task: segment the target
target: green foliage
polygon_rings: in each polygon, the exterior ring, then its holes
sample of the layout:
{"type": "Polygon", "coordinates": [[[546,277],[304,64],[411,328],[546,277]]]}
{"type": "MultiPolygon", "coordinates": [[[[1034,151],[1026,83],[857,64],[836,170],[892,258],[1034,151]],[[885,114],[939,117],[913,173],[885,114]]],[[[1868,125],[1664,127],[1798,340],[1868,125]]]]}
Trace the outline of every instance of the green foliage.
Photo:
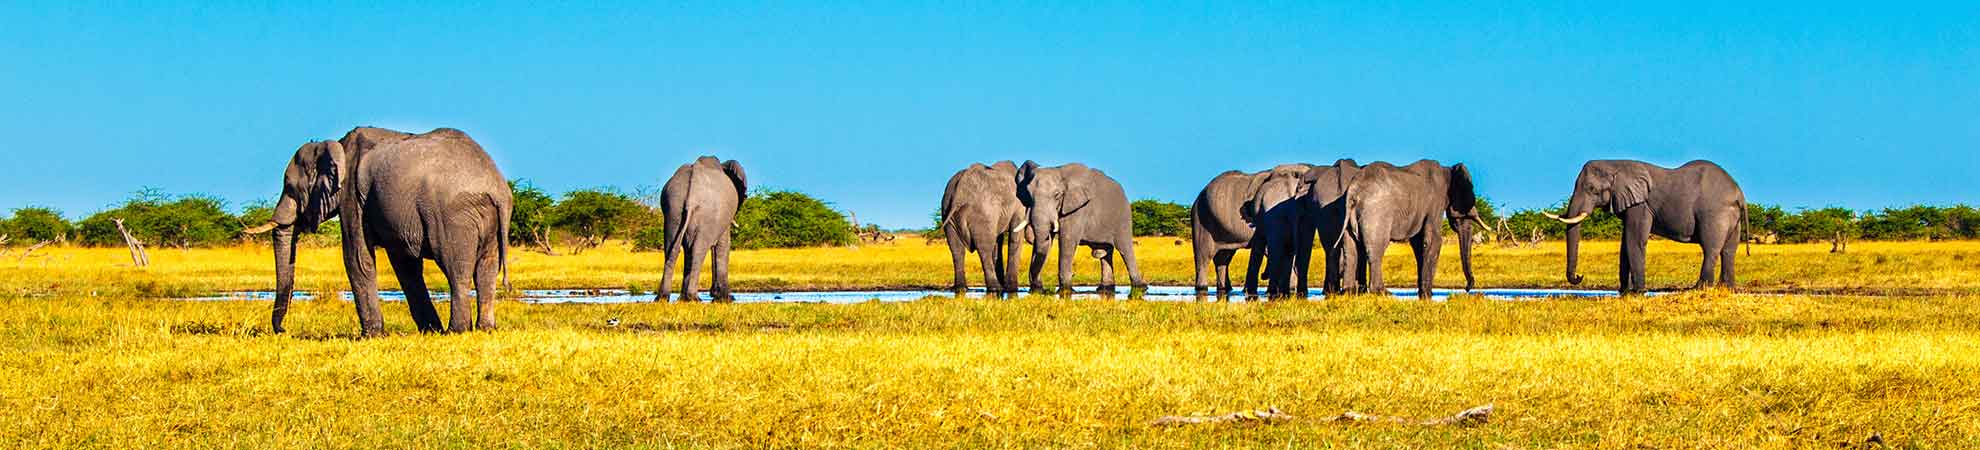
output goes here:
{"type": "Polygon", "coordinates": [[[1177,203],[1151,199],[1135,200],[1131,205],[1133,235],[1138,236],[1183,236],[1188,234],[1190,229],[1190,217],[1188,207],[1177,203]]]}
{"type": "Polygon", "coordinates": [[[11,218],[0,221],[0,235],[5,235],[15,242],[29,243],[65,240],[74,226],[63,217],[60,212],[49,208],[36,207],[13,209],[11,218]]]}
{"type": "Polygon", "coordinates": [[[508,183],[512,191],[513,205],[510,224],[510,240],[513,245],[533,242],[546,243],[552,224],[551,218],[556,206],[555,199],[526,180],[512,180],[508,183]]]}
{"type": "Polygon", "coordinates": [[[736,248],[750,249],[763,248],[792,248],[825,245],[850,245],[856,241],[852,225],[844,216],[822,201],[798,192],[774,190],[763,190],[752,194],[737,213],[734,243],[736,248]]]}
{"type": "Polygon", "coordinates": [[[551,226],[570,235],[577,240],[575,247],[579,250],[596,246],[605,240],[617,238],[631,238],[632,232],[653,221],[654,213],[628,195],[610,190],[596,189],[568,192],[549,212],[547,217],[551,226]]]}
{"type": "Polygon", "coordinates": [[[78,224],[81,241],[88,245],[111,246],[123,245],[123,239],[117,230],[113,219],[121,218],[131,233],[145,244],[182,247],[225,245],[242,232],[243,225],[236,217],[226,212],[224,201],[205,195],[170,196],[153,189],[138,192],[119,207],[95,213],[78,224]]]}

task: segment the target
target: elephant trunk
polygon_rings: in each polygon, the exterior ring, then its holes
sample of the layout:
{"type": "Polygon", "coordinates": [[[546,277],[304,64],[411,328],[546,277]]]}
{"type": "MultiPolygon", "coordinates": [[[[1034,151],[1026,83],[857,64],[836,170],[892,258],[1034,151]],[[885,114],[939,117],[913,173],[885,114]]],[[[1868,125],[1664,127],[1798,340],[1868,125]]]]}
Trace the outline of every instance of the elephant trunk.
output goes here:
{"type": "Polygon", "coordinates": [[[1576,220],[1562,220],[1567,224],[1566,251],[1566,277],[1570,285],[1580,285],[1585,278],[1578,273],[1579,251],[1583,225],[1582,220],[1587,218],[1593,211],[1595,203],[1587,198],[1583,189],[1577,188],[1573,194],[1564,212],[1576,220]]]}
{"type": "Polygon", "coordinates": [[[292,298],[294,286],[295,249],[297,242],[297,233],[293,225],[281,225],[274,229],[272,238],[276,273],[276,289],[271,320],[273,333],[283,333],[285,329],[283,324],[286,313],[292,298]]]}
{"type": "Polygon", "coordinates": [[[1580,285],[1584,277],[1578,273],[1579,248],[1582,234],[1582,224],[1575,224],[1568,227],[1566,241],[1566,279],[1572,285],[1580,285]]]}
{"type": "Polygon", "coordinates": [[[1470,291],[1476,289],[1473,267],[1472,251],[1474,242],[1473,220],[1466,219],[1457,221],[1460,256],[1465,280],[1465,290],[1470,291]]]}

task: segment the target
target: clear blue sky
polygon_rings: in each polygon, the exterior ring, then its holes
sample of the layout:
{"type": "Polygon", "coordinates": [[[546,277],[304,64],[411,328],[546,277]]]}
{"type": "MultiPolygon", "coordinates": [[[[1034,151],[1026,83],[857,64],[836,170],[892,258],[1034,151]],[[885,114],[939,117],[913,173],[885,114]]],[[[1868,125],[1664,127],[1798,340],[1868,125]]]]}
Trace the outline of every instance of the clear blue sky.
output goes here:
{"type": "Polygon", "coordinates": [[[1258,170],[1283,161],[1434,159],[1470,163],[1486,196],[1513,207],[1538,207],[1565,197],[1581,161],[1594,158],[1638,158],[1671,165],[1701,157],[1726,165],[1755,202],[1856,208],[1980,201],[1980,2],[1372,2],[1296,2],[1292,4],[1015,2],[989,4],[834,2],[826,6],[735,2],[538,7],[523,3],[387,5],[280,2],[9,2],[0,7],[0,208],[45,204],[79,218],[144,187],[219,195],[236,205],[276,196],[282,166],[297,145],[366,124],[417,131],[444,126],[465,129],[489,149],[506,174],[551,189],[658,186],[674,167],[706,152],[744,161],[756,185],[808,191],[885,227],[923,226],[948,175],[975,160],[1086,161],[1119,179],[1132,197],[1188,202],[1208,179],[1226,169],[1258,170]]]}

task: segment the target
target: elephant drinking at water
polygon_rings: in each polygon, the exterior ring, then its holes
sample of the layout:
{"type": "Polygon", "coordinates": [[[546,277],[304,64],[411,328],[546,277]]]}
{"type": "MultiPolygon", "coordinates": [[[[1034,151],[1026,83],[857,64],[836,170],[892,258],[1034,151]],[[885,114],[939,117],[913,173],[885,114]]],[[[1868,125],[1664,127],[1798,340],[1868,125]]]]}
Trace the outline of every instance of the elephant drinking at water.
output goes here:
{"type": "Polygon", "coordinates": [[[1626,294],[1645,292],[1645,252],[1648,238],[1652,234],[1679,242],[1699,244],[1704,254],[1696,289],[1714,284],[1713,268],[1719,268],[1718,282],[1729,289],[1735,286],[1735,258],[1746,218],[1746,199],[1740,187],[1723,168],[1709,161],[1693,161],[1673,170],[1638,161],[1616,160],[1598,160],[1586,163],[1579,174],[1564,217],[1546,214],[1568,225],[1566,273],[1569,283],[1578,284],[1584,279],[1577,271],[1582,222],[1599,206],[1622,218],[1623,228],[1618,275],[1618,291],[1626,294]]]}
{"type": "Polygon", "coordinates": [[[1382,268],[1384,252],[1391,242],[1409,242],[1416,258],[1418,298],[1430,298],[1442,242],[1442,227],[1447,223],[1457,234],[1466,290],[1476,288],[1472,268],[1473,221],[1486,227],[1477,208],[1477,197],[1470,173],[1464,164],[1447,167],[1434,161],[1424,160],[1402,167],[1380,162],[1363,167],[1345,193],[1345,239],[1351,239],[1358,244],[1357,256],[1366,263],[1368,289],[1379,294],[1385,291],[1382,268]]]}
{"type": "Polygon", "coordinates": [[[1248,297],[1256,295],[1262,259],[1269,257],[1265,270],[1270,281],[1267,296],[1280,297],[1292,292],[1287,279],[1278,275],[1283,271],[1289,274],[1300,262],[1299,254],[1310,254],[1311,240],[1305,239],[1303,206],[1299,200],[1303,195],[1302,177],[1313,167],[1306,164],[1283,164],[1271,169],[1254,173],[1227,171],[1214,178],[1199,194],[1190,209],[1195,272],[1194,285],[1198,297],[1209,296],[1209,283],[1215,281],[1218,298],[1228,297],[1232,288],[1228,268],[1237,250],[1250,248],[1244,293],[1248,297]]]}
{"type": "Polygon", "coordinates": [[[375,249],[383,248],[405,293],[416,326],[425,333],[443,330],[423,278],[423,259],[435,260],[448,281],[451,301],[447,331],[495,328],[496,274],[506,269],[507,234],[512,207],[511,189],[489,155],[463,131],[442,128],[418,135],[361,126],[337,141],[311,142],[298,149],[285,169],[283,191],[269,223],[249,232],[272,231],[277,285],[272,317],[273,332],[284,332],[284,316],[293,296],[296,234],[314,232],[326,220],[341,217],[344,262],[363,336],[376,336],[384,333],[376,277],[375,249]],[[476,299],[467,298],[472,285],[476,299]]]}

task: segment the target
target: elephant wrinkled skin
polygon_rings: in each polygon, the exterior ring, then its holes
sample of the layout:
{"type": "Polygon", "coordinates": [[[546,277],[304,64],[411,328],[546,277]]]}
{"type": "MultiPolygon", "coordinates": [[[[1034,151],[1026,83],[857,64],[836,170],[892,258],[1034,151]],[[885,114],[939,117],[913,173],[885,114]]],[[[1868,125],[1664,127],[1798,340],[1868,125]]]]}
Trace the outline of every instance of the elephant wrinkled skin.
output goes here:
{"type": "Polygon", "coordinates": [[[1069,296],[1072,292],[1072,255],[1080,245],[1089,246],[1101,264],[1101,292],[1112,292],[1114,285],[1112,255],[1117,252],[1127,267],[1131,283],[1130,297],[1139,297],[1148,288],[1135,256],[1130,207],[1124,191],[1117,182],[1100,171],[1077,163],[1053,167],[1042,167],[1028,160],[1019,169],[1017,179],[1019,188],[1018,197],[1026,207],[1033,241],[1032,259],[1029,268],[1029,285],[1034,293],[1043,293],[1039,275],[1056,237],[1059,245],[1059,296],[1069,296]]]}
{"type": "Polygon", "coordinates": [[[416,135],[378,128],[359,127],[337,141],[310,142],[297,150],[284,173],[284,188],[270,223],[255,231],[273,229],[277,287],[271,322],[275,332],[284,332],[283,321],[293,295],[296,234],[315,232],[321,223],[341,216],[344,262],[364,336],[383,334],[374,250],[383,248],[403,288],[414,320],[421,332],[443,331],[423,278],[423,259],[435,260],[449,282],[451,307],[447,329],[454,332],[495,328],[494,301],[498,289],[495,275],[506,270],[508,226],[513,207],[509,185],[486,152],[464,132],[444,128],[416,135]],[[467,298],[471,285],[477,299],[467,298]]]}
{"type": "Polygon", "coordinates": [[[1568,225],[1566,273],[1569,283],[1578,284],[1584,279],[1577,271],[1582,222],[1599,206],[1622,218],[1624,227],[1618,272],[1618,291],[1626,294],[1645,292],[1644,267],[1645,247],[1651,234],[1679,242],[1699,244],[1704,255],[1696,287],[1701,288],[1714,284],[1713,270],[1717,265],[1720,270],[1717,282],[1728,288],[1736,286],[1734,261],[1746,218],[1746,198],[1739,186],[1722,167],[1708,161],[1692,161],[1676,169],[1669,169],[1638,161],[1616,160],[1599,160],[1586,163],[1578,176],[1565,216],[1547,215],[1568,225]]]}
{"type": "Polygon", "coordinates": [[[1484,225],[1476,207],[1477,198],[1469,170],[1462,164],[1446,167],[1434,161],[1424,160],[1402,167],[1380,162],[1363,167],[1345,194],[1345,234],[1357,244],[1357,257],[1365,263],[1368,290],[1379,293],[1385,290],[1382,271],[1383,255],[1391,242],[1410,242],[1417,261],[1418,298],[1430,298],[1442,242],[1442,226],[1447,224],[1457,233],[1467,291],[1476,288],[1472,268],[1473,222],[1484,225]]]}

